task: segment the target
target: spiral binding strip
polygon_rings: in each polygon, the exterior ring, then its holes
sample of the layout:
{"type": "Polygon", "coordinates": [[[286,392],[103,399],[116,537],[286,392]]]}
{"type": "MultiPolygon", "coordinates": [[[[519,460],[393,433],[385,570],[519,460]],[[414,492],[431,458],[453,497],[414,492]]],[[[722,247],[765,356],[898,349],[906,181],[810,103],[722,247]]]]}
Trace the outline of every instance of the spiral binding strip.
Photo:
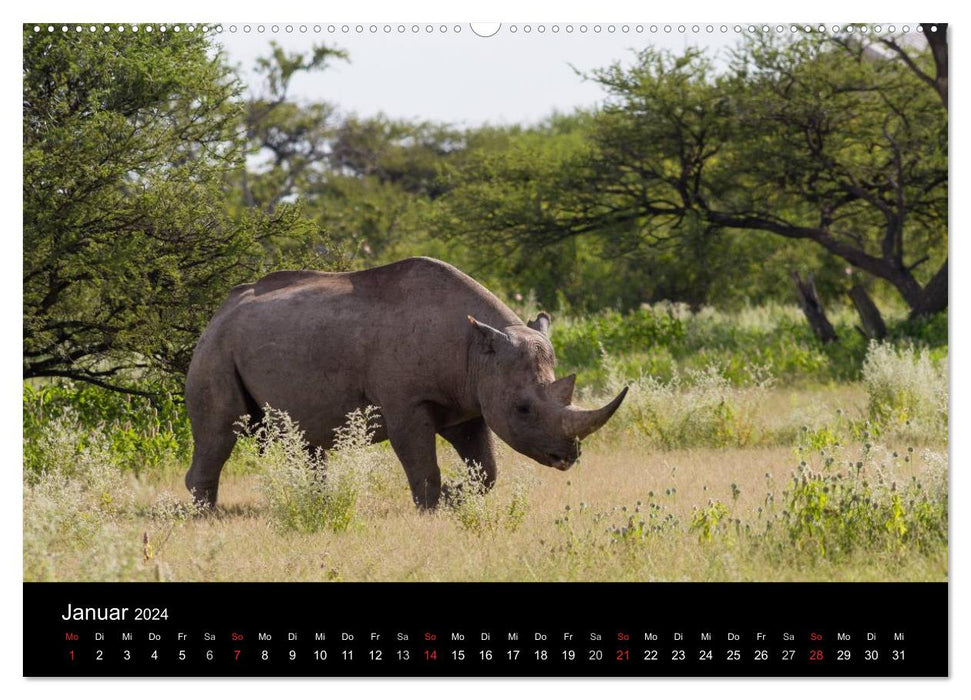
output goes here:
{"type": "MultiPolygon", "coordinates": [[[[459,34],[467,30],[460,24],[326,24],[254,24],[201,24],[34,24],[33,33],[88,33],[109,32],[128,33],[147,32],[215,32],[271,34],[285,33],[370,34],[459,34]]],[[[922,32],[924,27],[919,24],[859,24],[837,25],[815,24],[736,24],[732,25],[692,24],[510,24],[504,30],[512,34],[553,33],[597,35],[607,33],[665,34],[768,33],[829,33],[834,34],[871,33],[875,34],[917,31],[922,32]]],[[[489,36],[478,33],[470,24],[471,33],[481,36],[489,36]]],[[[937,25],[930,25],[930,31],[937,31],[937,25]]]]}

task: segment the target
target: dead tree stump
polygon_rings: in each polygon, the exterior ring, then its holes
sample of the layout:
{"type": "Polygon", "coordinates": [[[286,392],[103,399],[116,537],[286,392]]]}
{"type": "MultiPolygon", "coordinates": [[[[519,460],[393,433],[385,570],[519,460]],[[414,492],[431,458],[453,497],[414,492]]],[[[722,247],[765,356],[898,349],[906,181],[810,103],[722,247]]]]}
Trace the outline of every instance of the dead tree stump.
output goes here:
{"type": "Polygon", "coordinates": [[[867,292],[861,285],[857,284],[852,287],[848,293],[855,306],[862,324],[857,328],[868,339],[882,340],[887,335],[887,328],[879,310],[867,292]]]}
{"type": "Polygon", "coordinates": [[[791,270],[790,275],[795,285],[800,305],[815,335],[824,344],[837,340],[837,334],[826,316],[823,306],[818,296],[811,273],[807,274],[807,278],[804,283],[800,276],[795,270],[791,270]]]}

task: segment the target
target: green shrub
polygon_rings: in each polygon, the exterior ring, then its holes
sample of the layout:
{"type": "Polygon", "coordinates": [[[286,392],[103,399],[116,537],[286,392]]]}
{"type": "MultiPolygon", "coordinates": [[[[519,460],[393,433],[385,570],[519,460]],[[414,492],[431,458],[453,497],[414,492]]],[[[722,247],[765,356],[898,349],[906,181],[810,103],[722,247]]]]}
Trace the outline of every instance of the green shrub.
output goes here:
{"type": "Polygon", "coordinates": [[[367,491],[372,471],[380,464],[370,443],[376,429],[377,408],[370,407],[350,413],[346,424],[336,430],[334,450],[330,454],[310,449],[303,432],[287,413],[266,406],[264,420],[254,427],[242,422],[243,448],[262,464],[261,491],[268,505],[270,517],[280,529],[306,533],[328,529],[336,533],[346,531],[352,524],[360,497],[367,491]]]}
{"type": "Polygon", "coordinates": [[[717,366],[709,366],[703,370],[677,374],[667,383],[650,376],[642,376],[633,380],[623,380],[611,369],[610,393],[615,393],[623,384],[631,387],[623,408],[601,431],[606,437],[621,432],[645,438],[652,447],[669,450],[703,446],[710,447],[740,447],[756,443],[760,438],[756,421],[757,408],[771,382],[763,368],[750,367],[748,371],[751,384],[748,388],[734,387],[717,366]]]}
{"type": "Polygon", "coordinates": [[[888,323],[888,340],[898,343],[911,343],[920,344],[929,348],[946,348],[948,344],[948,314],[947,310],[928,316],[922,316],[914,319],[906,318],[893,322],[888,323]]]}
{"type": "Polygon", "coordinates": [[[481,471],[477,468],[467,469],[464,464],[449,475],[443,498],[447,514],[455,520],[463,529],[478,535],[494,533],[500,530],[516,531],[522,523],[528,511],[528,477],[520,470],[510,475],[505,475],[505,480],[511,481],[511,493],[506,501],[497,493],[490,493],[480,477],[481,471]]]}
{"type": "Polygon", "coordinates": [[[190,459],[192,447],[191,429],[183,403],[170,394],[153,399],[123,394],[87,384],[64,382],[41,386],[25,383],[23,391],[23,420],[24,466],[28,471],[39,471],[45,467],[39,445],[52,421],[69,417],[73,424],[73,432],[77,437],[76,449],[84,449],[91,435],[104,436],[117,467],[139,473],[155,470],[169,463],[180,462],[190,459]]]}
{"type": "Polygon", "coordinates": [[[949,390],[946,356],[942,361],[933,361],[926,350],[912,346],[895,347],[889,344],[872,342],[863,365],[863,380],[867,393],[870,419],[884,433],[906,440],[927,442],[947,439],[949,390]]]}
{"type": "Polygon", "coordinates": [[[799,551],[823,558],[836,559],[859,550],[876,551],[912,547],[923,553],[947,545],[948,497],[946,482],[946,466],[938,454],[926,453],[921,458],[931,466],[926,484],[916,477],[898,482],[900,462],[913,460],[915,453],[911,450],[902,458],[897,454],[871,448],[866,450],[862,459],[841,461],[824,450],[821,464],[815,468],[803,460],[782,497],[783,511],[774,514],[774,519],[790,546],[799,551]]]}
{"type": "Polygon", "coordinates": [[[948,549],[948,470],[946,453],[913,447],[897,451],[867,441],[813,451],[802,449],[802,458],[787,483],[777,490],[768,471],[765,475],[767,491],[759,506],[745,505],[738,483],[731,483],[730,502],[708,497],[706,505],[693,505],[684,524],[670,510],[677,507],[675,487],[669,487],[656,497],[652,490],[632,508],[625,506],[606,511],[584,506],[567,506],[563,515],[555,520],[558,537],[552,553],[581,560],[596,553],[598,537],[607,532],[606,546],[622,545],[635,571],[664,544],[677,547],[681,538],[691,535],[715,557],[764,562],[775,570],[810,567],[819,565],[880,560],[886,562],[903,561],[912,556],[938,557],[948,549]]]}
{"type": "Polygon", "coordinates": [[[763,366],[781,382],[827,382],[859,379],[867,344],[855,328],[855,317],[846,309],[837,309],[832,317],[840,337],[837,342],[823,346],[816,340],[798,307],[777,305],[750,307],[731,313],[705,307],[693,313],[683,304],[658,303],[624,314],[611,310],[576,318],[559,318],[553,326],[552,339],[562,373],[577,372],[581,386],[604,387],[608,379],[599,359],[606,354],[616,363],[626,367],[630,375],[646,374],[666,382],[689,371],[703,371],[710,365],[718,365],[724,378],[737,385],[748,385],[747,369],[753,365],[763,366]]]}
{"type": "Polygon", "coordinates": [[[49,580],[57,578],[58,564],[63,557],[83,555],[95,546],[120,513],[130,510],[133,496],[129,477],[120,469],[107,437],[98,431],[87,431],[83,437],[77,433],[77,419],[68,412],[47,422],[45,433],[32,445],[36,468],[23,471],[24,580],[49,580]]]}
{"type": "Polygon", "coordinates": [[[552,327],[552,339],[560,364],[568,371],[578,371],[581,375],[581,380],[590,381],[591,377],[582,375],[586,372],[595,371],[604,353],[614,356],[625,356],[674,344],[684,336],[684,330],[681,320],[669,309],[653,310],[647,306],[625,315],[613,310],[609,310],[579,318],[557,320],[552,327]]]}

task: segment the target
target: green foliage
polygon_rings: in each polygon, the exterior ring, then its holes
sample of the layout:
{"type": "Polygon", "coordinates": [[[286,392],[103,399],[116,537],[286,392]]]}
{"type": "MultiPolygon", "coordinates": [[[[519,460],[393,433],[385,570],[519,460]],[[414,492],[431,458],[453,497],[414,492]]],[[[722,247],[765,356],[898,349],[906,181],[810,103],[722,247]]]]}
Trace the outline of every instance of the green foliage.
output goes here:
{"type": "Polygon", "coordinates": [[[923,316],[913,319],[908,318],[889,325],[888,330],[888,340],[899,342],[911,342],[926,346],[930,349],[944,349],[942,356],[946,355],[946,350],[948,343],[948,315],[946,311],[928,316],[923,316]]]}
{"type": "MultiPolygon", "coordinates": [[[[164,556],[169,545],[190,522],[204,515],[196,505],[162,494],[147,507],[136,507],[137,483],[127,455],[118,452],[111,423],[87,424],[88,418],[80,419],[69,404],[60,407],[57,413],[48,413],[42,429],[29,444],[25,440],[25,452],[32,460],[31,469],[26,464],[23,475],[23,556],[25,580],[53,581],[68,578],[72,580],[113,581],[149,580],[160,581],[170,578],[164,556]],[[123,534],[124,526],[140,514],[148,518],[132,537],[123,534]]],[[[84,411],[90,410],[91,403],[78,402],[84,411]]],[[[102,392],[115,398],[118,394],[102,392]]]]}
{"type": "MultiPolygon", "coordinates": [[[[558,374],[577,372],[591,403],[602,402],[628,384],[631,391],[621,411],[600,431],[605,439],[620,433],[645,439],[649,445],[666,450],[698,446],[733,447],[767,444],[795,444],[817,450],[880,436],[925,444],[947,441],[948,415],[947,346],[931,348],[906,342],[867,345],[861,334],[852,331],[850,313],[840,313],[838,327],[844,330],[839,341],[823,347],[816,345],[797,308],[771,306],[730,314],[706,308],[695,314],[682,307],[663,306],[624,316],[611,312],[578,319],[563,319],[553,326],[553,341],[559,361],[558,374]],[[788,428],[768,425],[756,419],[771,384],[801,385],[862,380],[868,396],[868,413],[853,419],[841,410],[834,421],[788,428]],[[593,360],[593,347],[599,348],[600,359],[593,360]]],[[[892,326],[898,339],[904,328],[928,326],[907,322],[892,326]]]]}
{"type": "Polygon", "coordinates": [[[711,542],[714,538],[716,532],[722,525],[729,513],[728,507],[719,501],[710,499],[705,507],[694,507],[689,526],[689,531],[697,533],[700,542],[711,542]]]}
{"type": "Polygon", "coordinates": [[[911,67],[935,75],[929,49],[908,47],[911,65],[891,54],[873,58],[887,47],[877,42],[812,35],[747,37],[726,68],[718,68],[710,56],[695,48],[678,55],[650,48],[638,51],[632,65],[619,62],[586,75],[608,93],[602,108],[510,134],[507,142],[470,155],[445,172],[450,187],[432,224],[437,235],[471,242],[480,267],[501,269],[509,292],[533,288],[548,306],[562,293],[584,312],[614,304],[626,308],[662,299],[729,306],[791,296],[788,270],[811,268],[824,298],[842,296],[857,276],[884,281],[911,309],[947,306],[924,285],[946,264],[947,116],[937,95],[911,67]]]}
{"type": "Polygon", "coordinates": [[[167,387],[176,386],[200,331],[230,287],[278,263],[284,245],[270,255],[266,246],[308,233],[293,207],[282,207],[269,216],[255,208],[231,212],[230,177],[241,169],[245,143],[238,80],[202,31],[117,33],[35,33],[24,27],[23,80],[24,377],[60,376],[115,386],[176,377],[167,387]]]}
{"type": "Polygon", "coordinates": [[[839,412],[837,425],[826,424],[814,429],[803,425],[798,443],[798,449],[815,452],[841,446],[845,440],[842,422],[842,412],[839,412]]]}
{"type": "Polygon", "coordinates": [[[603,354],[620,355],[632,354],[648,347],[675,345],[684,339],[684,328],[681,320],[672,313],[643,307],[624,316],[617,311],[609,310],[579,319],[566,319],[552,326],[552,340],[557,350],[558,361],[568,367],[590,367],[596,365],[603,354]]]}
{"type": "Polygon", "coordinates": [[[442,194],[445,184],[439,177],[439,172],[463,143],[463,136],[458,132],[445,126],[427,122],[412,122],[390,119],[380,114],[366,119],[350,116],[336,129],[330,155],[330,166],[337,172],[396,186],[400,191],[434,200],[442,194]]]}
{"type": "Polygon", "coordinates": [[[347,60],[348,56],[345,51],[321,45],[315,45],[308,55],[301,53],[288,53],[274,41],[270,41],[271,56],[257,58],[255,71],[265,79],[269,97],[277,101],[285,100],[292,78],[299,73],[324,69],[332,59],[347,60]]]}
{"type": "Polygon", "coordinates": [[[64,382],[37,386],[25,383],[23,393],[23,428],[24,468],[26,473],[39,473],[49,466],[49,446],[47,442],[53,426],[71,424],[76,441],[73,449],[80,455],[95,441],[103,440],[112,462],[117,468],[138,474],[151,473],[167,465],[182,463],[191,456],[192,443],[191,430],[183,404],[171,395],[150,398],[123,394],[87,384],[64,382]]]}
{"type": "Polygon", "coordinates": [[[859,380],[867,342],[853,328],[854,318],[841,310],[833,319],[840,335],[838,342],[820,346],[797,308],[771,304],[760,307],[747,307],[737,312],[724,312],[708,307],[692,312],[685,305],[655,304],[624,315],[610,310],[575,318],[555,318],[551,332],[561,373],[577,372],[581,386],[603,387],[607,383],[608,365],[602,358],[609,358],[609,369],[623,378],[635,378],[644,373],[662,382],[670,382],[679,374],[702,371],[715,365],[722,376],[734,385],[745,386],[753,383],[753,372],[764,372],[784,383],[859,380]]]}
{"type": "MultiPolygon", "coordinates": [[[[795,550],[820,558],[838,559],[859,550],[898,550],[913,547],[922,553],[947,543],[947,503],[946,471],[940,474],[940,465],[931,475],[932,483],[926,485],[915,477],[899,484],[893,475],[898,470],[898,453],[880,463],[876,450],[865,451],[863,460],[843,460],[842,469],[836,469],[837,459],[824,450],[822,467],[815,470],[804,461],[796,471],[782,497],[783,510],[774,515],[775,526],[767,524],[767,529],[778,527],[795,550]]],[[[930,453],[926,458],[932,461],[937,458],[930,453]]]]}
{"type": "Polygon", "coordinates": [[[243,205],[273,211],[285,200],[308,191],[323,173],[330,140],[333,134],[335,106],[325,103],[299,105],[286,98],[293,78],[300,74],[324,70],[332,60],[347,60],[347,54],[340,50],[322,45],[315,45],[309,55],[287,52],[275,42],[271,42],[271,55],[256,59],[255,73],[263,78],[263,94],[253,95],[245,102],[243,116],[246,133],[246,149],[251,162],[240,173],[239,192],[243,205]]]}
{"type": "MultiPolygon", "coordinates": [[[[24,28],[24,377],[60,376],[159,393],[176,390],[199,332],[230,286],[280,267],[346,268],[386,262],[412,254],[431,254],[455,263],[510,300],[530,298],[562,316],[604,311],[585,328],[560,327],[563,362],[602,383],[604,373],[593,366],[601,348],[629,365],[670,380],[698,346],[709,349],[691,368],[717,363],[734,382],[748,361],[768,366],[776,377],[854,378],[867,348],[847,321],[838,323],[840,343],[819,349],[800,321],[777,326],[791,334],[767,334],[709,324],[718,341],[693,344],[688,322],[640,306],[666,299],[735,310],[791,297],[790,268],[812,269],[824,299],[836,300],[862,276],[881,304],[893,306],[887,290],[901,290],[909,307],[946,255],[946,111],[902,60],[864,60],[863,43],[828,37],[747,39],[724,71],[695,49],[676,56],[646,48],[629,67],[618,64],[588,74],[608,93],[602,109],[554,115],[536,126],[457,128],[428,122],[346,116],[332,103],[298,104],[287,95],[294,78],[348,58],[342,50],[318,44],[306,55],[277,47],[256,63],[264,85],[243,98],[241,85],[204,32],[36,33],[24,28]],[[759,357],[742,360],[736,348],[757,349],[759,357]],[[635,309],[630,322],[607,309],[635,309]],[[636,344],[654,349],[637,358],[636,344]]],[[[909,336],[939,347],[946,332],[946,316],[905,323],[890,318],[891,340],[909,336]]],[[[929,52],[908,46],[916,67],[933,74],[929,52]]]]}
{"type": "Polygon", "coordinates": [[[90,549],[122,510],[130,507],[131,489],[126,476],[121,470],[108,440],[102,432],[95,430],[79,435],[76,421],[69,413],[52,418],[46,423],[44,431],[31,446],[35,468],[24,470],[24,577],[29,580],[49,580],[55,577],[59,558],[90,549]]]}
{"type": "MultiPolygon", "coordinates": [[[[333,174],[314,189],[317,206],[308,209],[308,213],[315,215],[320,226],[326,230],[333,239],[343,245],[359,266],[368,266],[408,256],[408,251],[402,251],[402,246],[414,245],[417,237],[420,241],[421,214],[427,204],[425,198],[404,191],[399,185],[381,181],[378,177],[361,177],[333,174]]],[[[427,248],[417,252],[424,254],[431,252],[427,248]]]]}

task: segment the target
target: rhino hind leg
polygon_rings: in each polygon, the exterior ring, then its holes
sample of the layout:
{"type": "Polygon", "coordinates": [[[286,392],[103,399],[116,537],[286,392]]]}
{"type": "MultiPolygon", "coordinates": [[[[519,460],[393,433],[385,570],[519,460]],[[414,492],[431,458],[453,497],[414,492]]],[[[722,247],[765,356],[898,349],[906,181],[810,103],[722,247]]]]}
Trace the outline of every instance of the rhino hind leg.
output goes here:
{"type": "Polygon", "coordinates": [[[197,443],[194,449],[192,465],[186,475],[185,484],[197,504],[205,508],[214,508],[217,499],[220,473],[235,444],[235,435],[229,438],[223,437],[206,439],[205,444],[201,446],[197,443]]]}
{"type": "Polygon", "coordinates": [[[470,477],[480,484],[485,492],[492,489],[496,481],[497,469],[494,447],[491,433],[482,416],[457,425],[442,429],[440,433],[455,449],[468,468],[470,477]]]}
{"type": "Polygon", "coordinates": [[[197,504],[207,508],[215,507],[217,499],[220,474],[237,441],[237,423],[241,416],[250,414],[252,418],[261,419],[262,413],[253,416],[253,404],[235,371],[229,377],[209,376],[201,387],[190,380],[186,393],[186,403],[191,423],[194,442],[192,463],[185,477],[185,484],[197,504]]]}

